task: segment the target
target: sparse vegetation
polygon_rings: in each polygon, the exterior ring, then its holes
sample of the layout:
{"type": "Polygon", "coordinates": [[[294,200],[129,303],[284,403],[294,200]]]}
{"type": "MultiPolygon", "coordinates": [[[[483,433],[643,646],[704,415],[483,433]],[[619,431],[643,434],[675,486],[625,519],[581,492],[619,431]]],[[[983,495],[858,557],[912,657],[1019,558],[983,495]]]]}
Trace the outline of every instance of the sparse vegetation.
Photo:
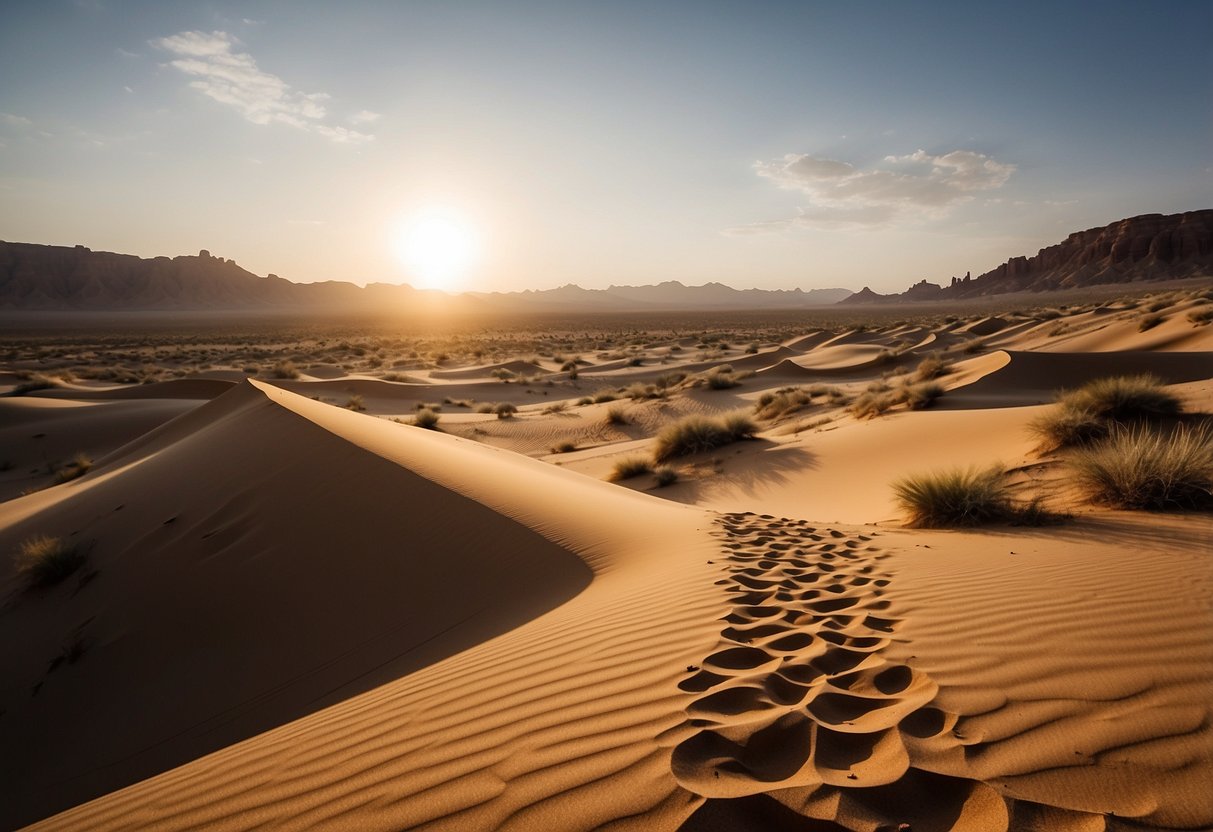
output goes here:
{"type": "Polygon", "coordinates": [[[1193,509],[1213,506],[1213,431],[1207,423],[1196,428],[1180,425],[1167,432],[1153,430],[1141,425],[1133,427],[1114,426],[1105,440],[1073,451],[1066,460],[1079,487],[1092,501],[1128,509],[1193,509]]]}
{"type": "Polygon", "coordinates": [[[363,396],[356,394],[350,396],[344,406],[346,408],[358,412],[364,412],[366,409],[363,396]]]}
{"type": "Polygon", "coordinates": [[[14,557],[16,569],[30,587],[41,587],[57,584],[77,570],[84,562],[85,556],[82,550],[74,544],[57,537],[45,535],[35,535],[24,540],[19,546],[14,557]]]}
{"type": "Polygon", "coordinates": [[[940,397],[944,394],[944,389],[941,384],[934,382],[925,382],[927,383],[914,384],[903,387],[901,395],[910,410],[919,410],[928,408],[940,397]]]}
{"type": "Polygon", "coordinates": [[[61,382],[59,379],[39,373],[33,373],[27,378],[16,385],[9,395],[16,396],[21,396],[35,391],[53,388],[61,386],[61,382]]]}
{"type": "Polygon", "coordinates": [[[671,466],[663,465],[652,469],[657,487],[666,487],[678,481],[678,474],[676,469],[671,466]]]}
{"type": "Polygon", "coordinates": [[[627,416],[626,408],[620,405],[613,405],[608,409],[604,418],[605,423],[611,425],[622,425],[629,424],[629,420],[627,416]]]}
{"type": "Polygon", "coordinates": [[[495,413],[498,419],[510,419],[518,410],[517,406],[511,403],[503,402],[496,405],[493,412],[495,413]]]}
{"type": "Polygon", "coordinates": [[[631,456],[620,459],[616,462],[610,476],[610,481],[619,481],[632,478],[649,472],[653,469],[649,460],[640,456],[631,456]]]}
{"type": "Polygon", "coordinates": [[[79,478],[89,471],[93,465],[92,459],[83,453],[77,453],[72,460],[58,469],[55,476],[55,484],[61,484],[79,478]]]}
{"type": "Polygon", "coordinates": [[[1143,332],[1147,331],[1161,324],[1165,319],[1165,317],[1157,314],[1149,314],[1139,319],[1138,326],[1138,331],[1143,332]]]}
{"type": "Polygon", "coordinates": [[[418,427],[430,430],[439,430],[438,426],[441,416],[433,410],[428,408],[422,408],[416,413],[413,424],[418,427]]]}
{"type": "Polygon", "coordinates": [[[1029,428],[1048,450],[1089,443],[1105,437],[1114,425],[1123,426],[1180,414],[1182,406],[1178,398],[1164,389],[1162,380],[1150,375],[1108,377],[1095,380],[1078,389],[1061,395],[1054,409],[1030,423],[1029,428]]]}
{"type": "Polygon", "coordinates": [[[755,417],[765,421],[771,421],[783,418],[800,411],[812,403],[812,396],[805,390],[795,387],[781,389],[774,392],[763,393],[755,404],[755,417]]]}
{"type": "Polygon", "coordinates": [[[677,457],[714,449],[741,440],[751,438],[757,433],[757,427],[747,413],[737,412],[714,418],[695,415],[686,417],[663,428],[656,438],[653,455],[658,463],[677,457]]]}
{"type": "Polygon", "coordinates": [[[1007,477],[1000,465],[984,469],[956,469],[907,477],[895,482],[892,487],[897,500],[912,526],[928,528],[964,527],[1011,520],[1014,514],[1014,507],[1010,497],[1007,477]]]}
{"type": "Polygon", "coordinates": [[[569,453],[574,451],[578,448],[575,443],[566,441],[559,444],[551,450],[555,453],[569,453]]]}
{"type": "Polygon", "coordinates": [[[1213,321],[1213,306],[1207,306],[1202,308],[1190,310],[1187,315],[1187,319],[1194,324],[1199,325],[1204,325],[1213,321]]]}
{"type": "Polygon", "coordinates": [[[277,379],[298,379],[300,374],[295,364],[290,361],[279,361],[273,365],[270,371],[270,377],[277,379]]]}
{"type": "Polygon", "coordinates": [[[953,365],[951,361],[938,354],[932,354],[923,359],[916,368],[913,377],[914,381],[923,382],[933,380],[951,372],[953,365]]]}

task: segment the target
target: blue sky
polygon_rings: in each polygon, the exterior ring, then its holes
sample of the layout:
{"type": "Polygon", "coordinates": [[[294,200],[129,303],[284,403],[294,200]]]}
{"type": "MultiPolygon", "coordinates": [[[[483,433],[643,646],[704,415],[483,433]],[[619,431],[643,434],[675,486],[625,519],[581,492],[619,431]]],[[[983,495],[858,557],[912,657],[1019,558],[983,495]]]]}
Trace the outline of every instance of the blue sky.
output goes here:
{"type": "Polygon", "coordinates": [[[486,290],[678,280],[773,288],[869,285],[881,292],[988,268],[1087,228],[1135,214],[1192,210],[1212,204],[1213,3],[680,3],[313,3],[297,2],[199,3],[42,0],[0,7],[0,238],[154,255],[210,250],[255,271],[300,280],[397,281],[486,290]],[[435,278],[399,252],[410,228],[427,216],[442,216],[469,248],[458,269],[435,278]]]}

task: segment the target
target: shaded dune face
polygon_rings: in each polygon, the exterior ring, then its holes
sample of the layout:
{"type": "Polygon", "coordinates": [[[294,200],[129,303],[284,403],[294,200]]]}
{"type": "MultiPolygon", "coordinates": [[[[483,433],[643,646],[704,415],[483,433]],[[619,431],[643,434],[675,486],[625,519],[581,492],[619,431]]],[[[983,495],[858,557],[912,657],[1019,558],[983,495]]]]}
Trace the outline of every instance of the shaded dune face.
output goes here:
{"type": "Polygon", "coordinates": [[[585,588],[592,573],[577,556],[495,511],[345,441],[245,385],[120,451],[42,508],[15,522],[24,501],[46,499],[51,491],[0,508],[0,547],[7,550],[32,533],[68,536],[89,550],[89,574],[44,592],[20,593],[6,560],[2,579],[6,600],[0,650],[7,676],[0,721],[0,747],[23,751],[3,755],[0,824],[15,826],[142,779],[408,673],[527,621],[585,588]],[[82,660],[47,671],[67,643],[84,645],[82,660]]]}

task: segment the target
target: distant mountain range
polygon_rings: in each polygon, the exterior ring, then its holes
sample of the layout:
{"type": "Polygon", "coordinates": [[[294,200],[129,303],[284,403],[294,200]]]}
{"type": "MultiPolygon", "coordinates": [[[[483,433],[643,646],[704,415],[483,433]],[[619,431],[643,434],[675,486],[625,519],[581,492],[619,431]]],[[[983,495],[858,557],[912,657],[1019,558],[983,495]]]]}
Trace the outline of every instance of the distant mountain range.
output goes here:
{"type": "Polygon", "coordinates": [[[1213,209],[1171,215],[1149,214],[1121,220],[1105,226],[1073,233],[1063,242],[1040,250],[1035,256],[1014,257],[998,267],[977,277],[953,277],[946,286],[922,280],[901,294],[879,295],[866,287],[842,301],[846,305],[929,300],[955,300],[1022,291],[1036,292],[1152,280],[1213,276],[1213,209]]]}
{"type": "Polygon", "coordinates": [[[452,295],[403,285],[379,283],[362,287],[346,282],[295,283],[271,274],[262,278],[223,258],[202,251],[196,256],[143,258],[76,247],[0,242],[0,310],[93,311],[265,311],[366,312],[443,310],[479,314],[536,312],[797,309],[830,305],[962,299],[1019,291],[1045,291],[1104,284],[1213,275],[1213,209],[1172,215],[1148,214],[1077,233],[1031,257],[1015,257],[980,277],[954,277],[946,286],[922,280],[901,294],[879,295],[866,287],[856,294],[847,289],[739,290],[717,282],[692,287],[673,280],[654,285],[587,289],[571,284],[550,290],[452,295]]]}
{"type": "Polygon", "coordinates": [[[614,286],[600,290],[585,289],[571,284],[550,290],[507,293],[472,293],[454,295],[402,285],[378,283],[362,287],[346,282],[294,283],[272,274],[260,278],[228,259],[215,257],[205,250],[194,256],[144,258],[107,252],[96,252],[82,246],[66,247],[0,241],[0,309],[62,311],[228,311],[379,311],[439,308],[466,313],[680,310],[799,308],[834,304],[852,294],[848,289],[738,290],[716,282],[690,287],[673,280],[653,286],[614,286]]]}

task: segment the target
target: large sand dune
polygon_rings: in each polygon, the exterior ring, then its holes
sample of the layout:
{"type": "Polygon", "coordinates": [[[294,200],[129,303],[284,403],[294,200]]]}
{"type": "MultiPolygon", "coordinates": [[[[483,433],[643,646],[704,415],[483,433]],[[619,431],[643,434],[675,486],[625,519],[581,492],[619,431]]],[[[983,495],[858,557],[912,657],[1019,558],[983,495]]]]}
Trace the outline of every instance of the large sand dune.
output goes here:
{"type": "Polygon", "coordinates": [[[1059,526],[933,532],[904,528],[890,483],[904,475],[942,467],[1002,463],[1026,489],[1058,475],[1027,427],[1059,390],[1118,373],[1154,373],[1193,407],[1213,407],[1209,327],[1184,316],[1197,302],[1176,295],[1157,325],[1141,329],[1135,305],[778,335],[752,354],[690,338],[652,338],[630,359],[511,385],[489,375],[495,367],[531,372],[518,361],[454,360],[408,384],[361,373],[220,386],[206,380],[105,390],[78,383],[0,401],[0,437],[26,465],[43,442],[55,458],[82,446],[96,461],[82,477],[0,503],[0,550],[38,533],[62,536],[87,550],[87,565],[58,586],[27,590],[7,559],[0,564],[0,652],[7,675],[0,691],[0,826],[54,829],[625,830],[1116,830],[1213,828],[1213,520],[1207,514],[1145,515],[1070,504],[1076,516],[1059,526]],[[678,481],[661,489],[651,475],[604,482],[619,458],[649,452],[660,430],[683,417],[750,411],[788,385],[820,385],[801,411],[762,422],[757,439],[674,460],[678,481]],[[925,356],[949,358],[935,407],[860,419],[845,402],[911,375],[925,356]],[[519,404],[511,417],[445,406],[436,432],[391,422],[443,397],[519,404]],[[729,363],[741,384],[714,390],[695,374],[729,363]],[[640,388],[585,405],[607,382],[640,388]],[[644,385],[674,371],[689,378],[657,393],[644,385]],[[356,395],[369,414],[332,406],[356,395]]]}

